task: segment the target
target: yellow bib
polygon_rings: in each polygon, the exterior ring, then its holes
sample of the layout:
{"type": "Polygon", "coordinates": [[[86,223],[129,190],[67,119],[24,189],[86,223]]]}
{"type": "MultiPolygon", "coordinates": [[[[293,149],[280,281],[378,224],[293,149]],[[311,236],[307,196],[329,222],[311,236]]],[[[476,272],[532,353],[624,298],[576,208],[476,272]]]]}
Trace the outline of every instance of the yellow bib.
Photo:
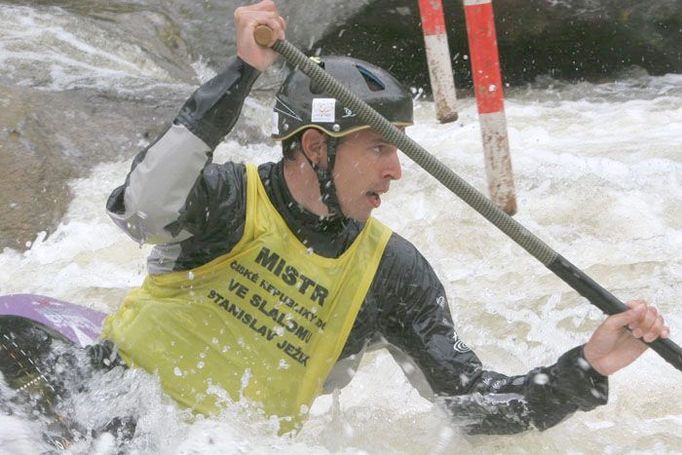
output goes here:
{"type": "Polygon", "coordinates": [[[266,415],[280,417],[280,432],[290,431],[300,423],[338,358],[375,274],[391,231],[371,217],[351,246],[338,258],[327,258],[314,254],[295,237],[268,198],[255,166],[247,165],[247,213],[243,237],[231,252],[193,270],[146,277],[142,287],[131,291],[117,311],[106,319],[102,336],[114,342],[126,364],[158,373],[164,390],[180,403],[204,414],[211,414],[220,411],[220,397],[224,390],[234,402],[244,398],[262,407],[266,415]]]}

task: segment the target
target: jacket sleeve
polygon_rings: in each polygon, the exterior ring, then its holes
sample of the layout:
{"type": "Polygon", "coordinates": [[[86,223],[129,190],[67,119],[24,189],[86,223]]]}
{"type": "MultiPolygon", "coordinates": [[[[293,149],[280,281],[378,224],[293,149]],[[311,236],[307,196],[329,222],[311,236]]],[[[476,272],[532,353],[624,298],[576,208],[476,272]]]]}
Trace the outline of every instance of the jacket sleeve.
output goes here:
{"type": "Polygon", "coordinates": [[[260,73],[237,57],[233,57],[221,73],[197,89],[185,103],[169,128],[153,143],[134,158],[131,169],[124,184],[113,191],[107,202],[107,211],[115,223],[137,242],[154,244],[179,242],[192,236],[201,229],[205,214],[201,207],[208,196],[201,194],[201,180],[205,167],[211,162],[213,150],[234,126],[240,114],[244,101],[257,77],[260,73]]]}
{"type": "Polygon", "coordinates": [[[532,427],[543,430],[556,424],[577,410],[587,411],[606,403],[608,392],[607,378],[594,371],[583,357],[581,345],[562,355],[554,365],[534,369],[524,375],[510,376],[483,369],[480,360],[459,338],[455,331],[443,287],[430,265],[409,242],[394,235],[391,251],[384,255],[382,266],[382,293],[386,297],[380,306],[379,329],[390,346],[389,350],[410,379],[424,396],[443,404],[459,424],[469,433],[509,434],[523,431],[532,427]],[[427,382],[426,393],[419,382],[427,382]]]}

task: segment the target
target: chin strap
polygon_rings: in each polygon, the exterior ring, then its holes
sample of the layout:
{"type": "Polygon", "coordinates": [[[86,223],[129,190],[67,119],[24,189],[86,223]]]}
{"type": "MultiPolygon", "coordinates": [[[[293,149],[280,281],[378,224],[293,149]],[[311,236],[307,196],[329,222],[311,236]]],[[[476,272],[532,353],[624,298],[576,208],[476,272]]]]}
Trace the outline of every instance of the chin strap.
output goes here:
{"type": "Polygon", "coordinates": [[[317,175],[322,201],[327,207],[329,212],[329,218],[335,218],[343,216],[336,192],[336,188],[333,179],[333,171],[335,162],[338,143],[338,139],[330,136],[329,135],[327,143],[327,168],[324,169],[310,160],[304,152],[303,155],[317,175]]]}

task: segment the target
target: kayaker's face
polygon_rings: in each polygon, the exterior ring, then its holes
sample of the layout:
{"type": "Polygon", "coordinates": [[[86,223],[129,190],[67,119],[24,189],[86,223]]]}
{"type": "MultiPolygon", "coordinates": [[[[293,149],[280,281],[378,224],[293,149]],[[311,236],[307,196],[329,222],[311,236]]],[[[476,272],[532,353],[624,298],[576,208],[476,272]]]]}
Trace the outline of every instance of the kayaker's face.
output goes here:
{"type": "Polygon", "coordinates": [[[385,141],[379,133],[372,129],[365,129],[345,136],[338,146],[333,176],[338,198],[342,211],[345,216],[361,222],[366,221],[373,210],[379,207],[381,203],[381,195],[389,191],[391,180],[398,180],[401,176],[401,165],[399,160],[397,147],[385,141]]]}

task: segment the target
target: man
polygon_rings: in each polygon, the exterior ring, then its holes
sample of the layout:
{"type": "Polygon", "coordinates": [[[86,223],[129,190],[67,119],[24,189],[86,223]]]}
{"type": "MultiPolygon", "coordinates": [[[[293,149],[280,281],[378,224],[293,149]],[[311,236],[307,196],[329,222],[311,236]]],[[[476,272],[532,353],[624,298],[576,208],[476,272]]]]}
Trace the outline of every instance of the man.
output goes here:
{"type": "MultiPolygon", "coordinates": [[[[562,355],[556,364],[513,377],[483,370],[479,359],[455,334],[442,284],[415,247],[370,216],[401,171],[396,148],[297,71],[290,74],[276,97],[274,138],[283,142],[283,160],[258,167],[231,162],[212,164],[212,152],[236,122],[243,103],[258,75],[275,61],[275,53],[254,43],[253,28],[266,23],[283,39],[285,25],[271,0],[236,9],[237,54],[222,73],[196,90],[166,132],[136,158],[124,185],[114,190],[106,206],[113,220],[136,241],[156,244],[148,262],[149,274],[142,287],[131,292],[118,311],[105,322],[104,338],[115,344],[124,363],[157,373],[165,390],[179,403],[202,413],[218,412],[225,398],[249,400],[267,416],[278,416],[282,433],[299,426],[317,394],[347,384],[365,349],[386,345],[422,395],[440,400],[453,414],[467,417],[470,433],[513,433],[533,426],[545,430],[577,410],[589,410],[607,401],[607,376],[632,362],[646,349],[645,341],[668,336],[669,330],[654,308],[641,301],[629,302],[630,311],[607,318],[587,343],[562,355]]],[[[360,60],[329,56],[318,63],[400,128],[412,124],[412,102],[409,94],[388,72],[360,60]]]]}

